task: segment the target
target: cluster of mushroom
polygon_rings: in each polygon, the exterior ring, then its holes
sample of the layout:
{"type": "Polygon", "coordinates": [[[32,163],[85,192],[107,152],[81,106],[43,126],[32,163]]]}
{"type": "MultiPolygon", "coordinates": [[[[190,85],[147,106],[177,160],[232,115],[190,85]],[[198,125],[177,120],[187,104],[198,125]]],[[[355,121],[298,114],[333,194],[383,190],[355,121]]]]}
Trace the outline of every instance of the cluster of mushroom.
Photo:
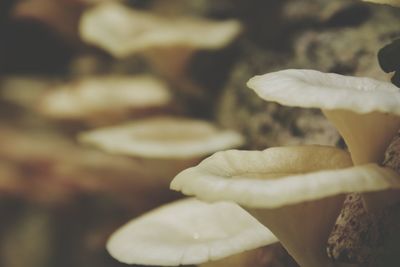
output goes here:
{"type": "MultiPolygon", "coordinates": [[[[112,74],[83,76],[68,82],[55,81],[48,85],[30,79],[24,84],[10,84],[6,93],[9,100],[31,109],[52,120],[83,123],[84,129],[100,125],[105,128],[91,130],[81,133],[78,138],[81,143],[99,148],[108,153],[127,157],[116,157],[115,161],[120,163],[121,172],[131,171],[130,181],[124,185],[135,200],[133,204],[147,207],[144,202],[154,203],[154,199],[166,200],[159,194],[172,193],[168,187],[172,177],[182,170],[199,162],[216,151],[243,146],[244,138],[237,132],[221,129],[212,122],[185,117],[185,112],[177,108],[175,96],[167,78],[177,79],[193,53],[201,49],[219,49],[229,44],[241,31],[240,23],[233,20],[220,22],[191,18],[164,18],[142,11],[137,11],[118,2],[98,1],[102,2],[83,14],[80,24],[80,32],[82,39],[88,43],[102,48],[118,60],[136,55],[143,56],[154,66],[155,71],[132,75],[112,74]],[[39,88],[28,98],[26,93],[15,89],[35,86],[39,88]],[[124,124],[116,125],[124,120],[124,124]]],[[[186,200],[177,205],[188,211],[210,213],[210,221],[215,220],[216,227],[220,226],[219,221],[237,220],[243,224],[257,225],[246,235],[237,237],[232,243],[233,248],[237,240],[246,239],[252,241],[255,237],[260,240],[258,246],[266,239],[276,239],[251,217],[237,206],[230,203],[215,205],[215,210],[196,200],[186,200]],[[227,209],[233,211],[225,215],[220,212],[227,209]],[[214,219],[214,214],[221,214],[221,218],[214,219]],[[257,234],[262,228],[262,235],[257,234]]],[[[102,172],[102,157],[87,150],[82,157],[72,157],[74,162],[89,157],[90,166],[100,164],[97,172],[102,172]]],[[[58,171],[66,177],[75,176],[62,164],[58,171]]],[[[80,185],[92,187],[92,179],[85,172],[85,180],[80,185]]],[[[230,239],[237,226],[226,230],[226,239],[230,239]]],[[[217,253],[216,258],[227,255],[226,248],[222,247],[221,251],[217,253]]],[[[65,151],[59,151],[63,164],[65,151]]],[[[5,170],[7,175],[12,175],[12,170],[5,170]]],[[[210,236],[220,231],[219,227],[210,236]]],[[[102,175],[97,175],[100,179],[104,180],[102,175]]],[[[85,164],[82,169],[89,169],[85,164]]],[[[195,257],[199,254],[194,250],[195,257]]],[[[109,191],[113,189],[106,186],[109,191]]]]}
{"type": "Polygon", "coordinates": [[[61,84],[56,88],[45,93],[38,105],[38,111],[42,114],[53,119],[66,121],[77,121],[92,125],[107,124],[123,119],[142,117],[149,114],[176,113],[173,93],[169,85],[188,90],[197,87],[186,81],[183,74],[192,55],[199,50],[215,50],[225,47],[235,39],[241,31],[241,25],[237,20],[217,21],[187,17],[172,18],[153,14],[149,12],[136,10],[120,3],[106,1],[95,5],[84,13],[79,24],[80,36],[86,43],[100,47],[117,59],[125,59],[133,56],[142,57],[152,66],[152,74],[120,75],[111,74],[105,77],[97,75],[75,79],[68,83],[61,84]]]}
{"type": "MultiPolygon", "coordinates": [[[[148,175],[146,179],[137,183],[146,184],[154,188],[167,189],[171,178],[180,171],[199,162],[203,158],[219,150],[242,146],[244,140],[242,136],[235,132],[221,129],[212,123],[207,121],[185,117],[185,111],[178,105],[168,80],[160,75],[146,73],[132,76],[91,77],[65,86],[47,95],[42,104],[42,112],[50,116],[69,119],[84,118],[99,125],[98,120],[104,121],[107,116],[114,126],[88,131],[80,134],[78,139],[81,143],[97,147],[108,153],[123,155],[135,160],[148,175]],[[122,124],[116,125],[116,118],[126,119],[122,124]]],[[[165,65],[167,70],[161,69],[160,73],[175,71],[177,65],[183,66],[191,53],[197,49],[218,49],[230,43],[240,31],[240,26],[237,21],[215,22],[190,18],[168,18],[137,10],[116,2],[105,2],[95,6],[83,14],[80,24],[80,33],[83,40],[102,48],[116,58],[121,59],[131,56],[141,55],[156,66],[165,65]],[[199,37],[199,31],[204,32],[210,38],[199,37]],[[177,53],[185,57],[178,60],[177,53]],[[193,32],[193,27],[198,30],[193,32]]]]}
{"type": "Polygon", "coordinates": [[[207,159],[196,167],[187,170],[178,175],[171,184],[172,188],[205,200],[230,200],[254,210],[253,214],[271,230],[301,266],[336,266],[327,258],[325,249],[328,236],[340,210],[345,194],[352,192],[364,192],[363,197],[367,208],[391,204],[384,200],[388,189],[398,189],[400,185],[399,175],[393,170],[379,166],[389,143],[400,127],[400,96],[399,89],[391,84],[366,78],[347,77],[335,74],[326,74],[311,70],[285,70],[252,78],[248,84],[261,98],[291,106],[321,108],[326,116],[336,127],[344,139],[349,149],[349,153],[330,147],[313,146],[295,147],[271,148],[261,152],[237,151],[229,151],[218,153],[207,159]],[[379,192],[380,203],[374,203],[378,193],[371,195],[366,192],[379,192]]]}
{"type": "MultiPolygon", "coordinates": [[[[326,74],[311,70],[285,70],[252,78],[248,84],[261,98],[292,106],[321,108],[326,116],[337,128],[342,135],[349,149],[349,152],[332,147],[318,145],[270,148],[263,151],[250,151],[230,150],[216,153],[196,166],[183,171],[172,181],[171,188],[208,202],[227,201],[236,203],[247,209],[256,218],[273,232],[282,244],[301,266],[345,266],[329,261],[326,252],[326,242],[341,208],[345,195],[352,192],[362,192],[367,208],[388,205],[393,201],[393,196],[387,196],[387,191],[400,189],[400,177],[394,170],[379,166],[385,150],[400,126],[400,93],[398,88],[389,83],[366,78],[349,77],[336,74],[326,74]],[[372,202],[378,198],[380,203],[372,202]]],[[[137,242],[137,238],[122,230],[112,237],[108,247],[111,254],[123,262],[155,265],[162,264],[163,254],[151,254],[145,260],[136,258],[129,244],[137,242]]],[[[193,244],[197,244],[200,230],[189,222],[186,226],[179,225],[180,231],[186,232],[193,244]]],[[[174,235],[157,243],[158,238],[149,234],[146,243],[163,245],[164,250],[177,241],[174,235]]],[[[219,249],[210,245],[209,257],[202,260],[213,260],[218,259],[213,253],[219,249]]],[[[161,220],[159,226],[167,233],[172,224],[165,224],[161,220]]],[[[192,251],[185,251],[176,251],[182,260],[192,251]]],[[[259,241],[255,239],[253,246],[243,244],[242,250],[254,248],[259,241]]],[[[192,261],[176,262],[178,264],[200,263],[192,258],[192,261]]],[[[247,232],[247,226],[243,226],[237,233],[247,232]]],[[[264,245],[271,244],[272,240],[264,240],[264,245]]],[[[207,216],[195,220],[208,220],[207,216]]],[[[153,220],[158,216],[155,211],[153,220]]],[[[240,241],[236,246],[242,246],[240,241]]]]}
{"type": "MultiPolygon", "coordinates": [[[[247,151],[231,150],[219,152],[177,175],[170,188],[212,203],[206,203],[191,199],[181,200],[164,206],[134,220],[119,230],[110,238],[107,247],[111,255],[123,262],[131,264],[160,265],[202,264],[206,266],[225,266],[231,259],[225,257],[280,241],[287,250],[301,266],[317,267],[324,266],[345,266],[329,261],[325,250],[327,239],[347,193],[362,192],[366,204],[369,208],[388,204],[385,195],[387,190],[400,189],[399,175],[393,170],[379,166],[386,148],[400,126],[400,96],[397,88],[391,84],[366,78],[348,77],[308,70],[287,70],[252,78],[248,84],[262,98],[282,104],[292,106],[321,108],[326,116],[339,130],[349,148],[349,153],[336,148],[323,146],[306,146],[271,148],[261,151],[247,151]],[[247,209],[263,226],[236,204],[247,209]],[[381,202],[376,203],[377,195],[381,202]]],[[[93,131],[79,135],[82,142],[97,146],[108,152],[127,155],[140,160],[146,169],[157,171],[150,166],[162,166],[154,177],[164,176],[163,183],[159,178],[148,182],[165,184],[177,172],[196,163],[206,155],[216,151],[239,146],[243,141],[241,137],[231,132],[219,132],[214,127],[199,121],[195,122],[169,117],[156,117],[135,122],[131,124],[93,131]],[[196,141],[198,137],[205,142],[196,141]]],[[[102,47],[118,57],[140,52],[150,59],[154,65],[162,70],[168,56],[173,55],[175,66],[167,71],[173,77],[181,74],[182,67],[193,51],[193,44],[198,38],[182,35],[185,30],[172,34],[166,27],[184,28],[188,20],[176,21],[172,23],[144,14],[127,11],[114,3],[109,3],[107,8],[100,7],[96,10],[106,19],[101,21],[112,28],[110,21],[120,20],[131,22],[134,17],[140,20],[134,23],[139,29],[121,29],[108,31],[109,27],[98,27],[99,23],[94,21],[96,9],[84,18],[80,28],[84,39],[102,47]],[[175,57],[173,51],[180,51],[185,47],[182,57],[175,57]],[[142,23],[150,16],[154,24],[142,23]],[[167,39],[159,39],[166,37],[162,32],[169,32],[167,39]],[[143,38],[129,38],[140,34],[143,38]],[[162,29],[161,34],[153,30],[162,29]]],[[[220,27],[232,29],[230,36],[237,35],[238,26],[232,23],[220,27]]],[[[203,48],[219,46],[201,37],[203,48]]],[[[219,30],[215,30],[215,37],[220,37],[219,30]]],[[[226,43],[230,38],[223,38],[222,43],[226,43]]]]}
{"type": "MultiPolygon", "coordinates": [[[[117,115],[124,114],[127,109],[135,114],[150,114],[142,109],[158,109],[147,116],[118,125],[96,129],[81,133],[78,138],[81,143],[99,148],[108,153],[127,156],[146,173],[145,180],[138,177],[131,177],[138,180],[137,187],[154,188],[148,191],[148,198],[152,198],[162,190],[167,191],[171,178],[184,169],[196,164],[209,155],[217,151],[242,146],[245,138],[233,131],[221,129],[212,123],[206,121],[181,117],[165,111],[165,107],[173,106],[173,95],[163,82],[150,76],[134,78],[109,76],[102,78],[90,78],[68,86],[48,95],[43,104],[42,112],[60,118],[95,118],[109,116],[110,111],[117,115]]],[[[138,219],[138,223],[130,224],[120,230],[110,239],[109,246],[111,254],[127,263],[170,265],[188,264],[206,262],[209,258],[218,259],[243,250],[236,243],[245,243],[248,249],[258,247],[268,242],[276,242],[276,238],[263,226],[238,206],[232,203],[207,204],[193,199],[185,199],[168,205],[138,219]],[[165,239],[164,246],[153,247],[149,237],[165,239]],[[119,246],[121,242],[130,241],[132,234],[138,239],[138,243],[119,246]],[[226,223],[235,219],[239,224],[227,228],[226,223]],[[198,234],[189,229],[188,225],[199,228],[198,234]],[[211,243],[214,247],[212,256],[208,253],[211,243]],[[174,236],[176,246],[172,246],[169,242],[174,236]],[[158,230],[158,226],[162,224],[169,228],[158,230]],[[153,219],[153,214],[159,214],[162,218],[153,219]],[[192,240],[197,240],[197,243],[187,247],[192,240]],[[227,247],[225,243],[229,241],[232,245],[227,247]],[[182,250],[180,254],[172,250],[182,250]],[[239,232],[244,227],[248,230],[239,232]],[[116,250],[112,247],[122,248],[116,250]]],[[[175,78],[182,70],[191,54],[197,49],[216,49],[227,45],[240,32],[240,26],[237,21],[213,22],[189,18],[170,19],[158,17],[152,14],[127,8],[117,3],[105,3],[95,7],[83,15],[80,28],[83,39],[104,49],[117,58],[124,58],[131,55],[140,54],[144,56],[162,73],[166,72],[167,78],[175,78]]]]}
{"type": "Polygon", "coordinates": [[[242,32],[241,24],[236,20],[217,21],[180,15],[176,17],[165,16],[141,10],[136,10],[115,2],[101,4],[86,12],[81,19],[80,28],[80,35],[84,41],[102,48],[116,58],[121,59],[131,57],[142,58],[147,62],[153,72],[167,80],[177,89],[187,92],[198,97],[204,94],[198,83],[192,81],[187,74],[191,60],[196,52],[202,50],[216,50],[226,47],[242,32]]]}
{"type": "MultiPolygon", "coordinates": [[[[147,183],[166,187],[170,179],[181,170],[199,162],[203,158],[218,150],[242,146],[244,141],[241,135],[232,131],[225,131],[210,122],[183,117],[186,112],[178,108],[174,94],[166,80],[154,74],[142,73],[134,75],[111,74],[103,76],[94,75],[77,79],[67,83],[62,83],[52,90],[46,90],[38,100],[39,104],[37,110],[43,115],[55,120],[83,122],[85,126],[100,126],[115,125],[113,127],[98,129],[81,134],[80,139],[83,143],[99,147],[108,152],[125,155],[135,159],[155,179],[147,179],[147,183]],[[126,124],[114,125],[124,120],[126,124]]],[[[169,51],[175,50],[182,54],[182,49],[190,51],[197,49],[218,49],[230,43],[240,31],[240,25],[237,21],[217,22],[189,18],[171,19],[157,16],[148,12],[138,11],[116,2],[106,2],[96,5],[83,14],[80,24],[80,33],[83,40],[103,48],[112,55],[119,59],[140,53],[151,54],[156,50],[167,51],[162,54],[168,55],[169,51]],[[199,31],[206,33],[199,39],[199,31]],[[198,31],[193,31],[193,26],[198,31]]],[[[159,57],[157,62],[169,65],[178,60],[168,61],[163,57],[159,57]]]]}
{"type": "Polygon", "coordinates": [[[139,55],[144,56],[158,72],[171,79],[181,79],[186,65],[191,56],[199,49],[214,50],[224,47],[231,43],[241,31],[241,25],[237,20],[219,21],[208,20],[190,17],[165,17],[153,14],[147,11],[141,11],[127,8],[120,4],[115,3],[105,3],[96,7],[84,14],[80,26],[80,32],[83,39],[87,42],[99,46],[118,58],[123,58],[128,56],[139,55]]]}

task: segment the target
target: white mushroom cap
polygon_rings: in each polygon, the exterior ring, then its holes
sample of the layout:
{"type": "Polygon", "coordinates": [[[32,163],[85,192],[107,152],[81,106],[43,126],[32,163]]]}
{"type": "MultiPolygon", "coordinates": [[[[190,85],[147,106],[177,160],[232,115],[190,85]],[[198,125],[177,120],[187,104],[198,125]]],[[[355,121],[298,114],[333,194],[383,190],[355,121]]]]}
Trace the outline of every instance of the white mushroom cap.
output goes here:
{"type": "Polygon", "coordinates": [[[0,92],[1,98],[26,108],[32,109],[32,108],[45,91],[52,87],[57,83],[56,80],[52,79],[48,77],[37,77],[31,76],[19,75],[17,76],[3,77],[0,82],[0,92]]]}
{"type": "Polygon", "coordinates": [[[256,218],[270,229],[278,238],[289,252],[301,266],[315,267],[328,266],[329,261],[324,249],[328,236],[341,208],[345,193],[352,192],[361,192],[382,190],[390,188],[400,188],[400,180],[397,174],[390,169],[382,168],[375,164],[351,167],[352,163],[348,153],[332,147],[311,146],[291,147],[272,148],[262,151],[241,151],[233,150],[217,153],[201,162],[198,166],[190,168],[180,173],[171,183],[171,188],[207,201],[233,201],[248,209],[256,218]]]}
{"type": "Polygon", "coordinates": [[[92,77],[66,84],[47,93],[42,100],[40,107],[40,111],[49,116],[57,118],[72,119],[83,118],[93,116],[97,114],[102,114],[140,110],[148,109],[166,106],[170,102],[172,97],[170,92],[164,83],[157,79],[147,75],[129,77],[119,76],[92,77]]]}
{"type": "Polygon", "coordinates": [[[117,3],[104,3],[86,12],[83,16],[80,23],[80,32],[82,37],[86,42],[98,45],[111,53],[117,57],[123,57],[134,53],[153,48],[162,47],[166,48],[171,46],[200,48],[207,49],[215,49],[226,46],[229,43],[237,36],[241,29],[240,24],[234,20],[219,22],[193,18],[170,18],[158,16],[147,12],[134,10],[117,3]]]}
{"type": "Polygon", "coordinates": [[[120,126],[110,127],[91,131],[81,134],[79,138],[82,142],[100,147],[104,150],[113,153],[146,158],[173,159],[199,158],[217,151],[240,146],[244,143],[244,138],[239,134],[233,131],[220,129],[213,124],[205,121],[191,119],[168,117],[156,117],[154,118],[140,120],[120,126]]]}
{"type": "Polygon", "coordinates": [[[175,177],[171,184],[171,188],[207,201],[217,201],[221,200],[232,201],[244,206],[255,208],[267,208],[271,209],[339,194],[352,192],[375,191],[400,187],[400,181],[394,171],[371,164],[352,167],[352,163],[348,153],[334,147],[316,146],[297,146],[295,147],[280,147],[270,148],[263,151],[250,151],[230,150],[216,153],[204,160],[198,165],[183,171],[175,177]]]}
{"type": "Polygon", "coordinates": [[[136,264],[170,266],[189,264],[198,264],[213,260],[217,260],[241,252],[277,242],[275,236],[246,212],[234,203],[220,202],[211,204],[202,202],[195,199],[186,199],[165,205],[129,222],[112,235],[107,244],[107,249],[113,257],[122,262],[129,264],[136,264]]]}
{"type": "Polygon", "coordinates": [[[312,70],[300,70],[290,69],[257,76],[249,80],[248,85],[263,99],[277,102],[284,105],[311,108],[321,108],[326,116],[332,121],[345,140],[355,164],[371,162],[378,162],[383,159],[384,151],[392,138],[400,127],[400,92],[398,88],[389,83],[367,78],[350,77],[331,73],[323,73],[312,70]]]}
{"type": "Polygon", "coordinates": [[[283,105],[310,108],[320,108],[326,110],[350,110],[359,113],[379,112],[400,115],[400,89],[390,83],[368,78],[364,78],[347,76],[331,73],[323,73],[315,70],[297,69],[288,69],[254,77],[249,80],[247,85],[257,93],[263,99],[277,102],[283,105]]]}

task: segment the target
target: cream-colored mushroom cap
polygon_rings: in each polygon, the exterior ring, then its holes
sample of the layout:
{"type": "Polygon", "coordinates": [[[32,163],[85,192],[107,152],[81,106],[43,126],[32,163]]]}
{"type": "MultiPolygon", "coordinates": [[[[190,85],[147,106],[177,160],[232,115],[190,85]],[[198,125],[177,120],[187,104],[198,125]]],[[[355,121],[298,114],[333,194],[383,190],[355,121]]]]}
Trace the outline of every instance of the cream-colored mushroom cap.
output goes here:
{"type": "Polygon", "coordinates": [[[207,203],[194,199],[184,199],[165,205],[131,221],[114,233],[108,241],[107,248],[111,255],[119,261],[129,264],[137,264],[167,266],[198,264],[213,260],[217,260],[241,252],[277,242],[275,236],[266,228],[259,223],[250,215],[236,204],[227,202],[207,203]]]}
{"type": "Polygon", "coordinates": [[[248,209],[256,218],[273,232],[299,265],[308,267],[335,266],[327,257],[325,248],[326,242],[341,208],[345,193],[352,192],[383,190],[389,188],[400,188],[400,180],[398,176],[393,170],[382,168],[375,164],[353,167],[349,154],[333,147],[311,146],[289,147],[272,148],[262,151],[243,151],[231,150],[217,153],[201,162],[198,166],[187,169],[176,176],[171,184],[171,188],[207,201],[233,201],[248,209]]]}
{"type": "Polygon", "coordinates": [[[240,146],[244,143],[244,138],[239,134],[233,131],[220,129],[210,122],[192,119],[171,117],[155,117],[153,118],[140,120],[119,126],[105,128],[86,132],[81,134],[79,138],[81,142],[97,146],[106,151],[113,153],[149,158],[162,158],[175,159],[196,157],[200,157],[211,154],[217,151],[240,146]]]}
{"type": "Polygon", "coordinates": [[[48,116],[60,118],[79,118],[92,115],[91,114],[121,111],[128,109],[132,111],[136,109],[139,110],[165,106],[170,102],[172,95],[164,83],[157,79],[147,75],[141,75],[132,77],[118,76],[94,77],[88,78],[63,85],[46,94],[40,104],[40,111],[48,116]]]}
{"type": "Polygon", "coordinates": [[[350,110],[359,113],[368,113],[376,111],[390,113],[400,115],[400,89],[390,83],[368,78],[364,78],[347,76],[331,73],[323,73],[315,70],[297,69],[288,69],[254,77],[249,80],[247,85],[257,93],[263,99],[277,102],[283,105],[312,108],[319,108],[327,110],[337,109],[350,110]]]}
{"type": "Polygon", "coordinates": [[[104,3],[86,12],[83,16],[80,23],[80,34],[85,41],[99,46],[108,51],[117,57],[122,57],[154,47],[187,46],[195,48],[214,49],[226,46],[229,43],[237,36],[241,29],[239,22],[232,20],[219,22],[187,17],[173,18],[168,18],[155,15],[147,12],[134,10],[118,3],[104,3]]]}
{"type": "Polygon", "coordinates": [[[23,107],[29,108],[31,109],[32,107],[43,94],[47,90],[55,85],[57,81],[48,77],[37,77],[31,76],[20,75],[16,76],[11,76],[3,77],[0,82],[0,94],[2,99],[9,101],[23,107]]]}
{"type": "Polygon", "coordinates": [[[344,193],[382,190],[389,188],[400,188],[400,180],[394,171],[374,164],[352,167],[352,162],[347,152],[332,147],[316,146],[301,146],[297,147],[282,147],[270,148],[263,151],[248,151],[230,150],[216,153],[196,166],[183,171],[175,177],[171,184],[173,190],[181,191],[187,195],[194,195],[202,200],[213,201],[233,201],[243,206],[257,208],[274,208],[313,200],[344,193]]]}
{"type": "Polygon", "coordinates": [[[311,108],[321,108],[325,115],[336,127],[344,139],[350,151],[354,164],[360,164],[371,162],[381,162],[386,148],[400,127],[400,89],[389,83],[368,78],[352,77],[329,73],[324,73],[313,70],[290,69],[257,76],[249,80],[248,85],[263,99],[277,102],[284,105],[311,108]]]}
{"type": "Polygon", "coordinates": [[[365,2],[370,2],[380,4],[387,4],[389,5],[396,6],[400,7],[400,1],[398,0],[362,0],[365,2]]]}

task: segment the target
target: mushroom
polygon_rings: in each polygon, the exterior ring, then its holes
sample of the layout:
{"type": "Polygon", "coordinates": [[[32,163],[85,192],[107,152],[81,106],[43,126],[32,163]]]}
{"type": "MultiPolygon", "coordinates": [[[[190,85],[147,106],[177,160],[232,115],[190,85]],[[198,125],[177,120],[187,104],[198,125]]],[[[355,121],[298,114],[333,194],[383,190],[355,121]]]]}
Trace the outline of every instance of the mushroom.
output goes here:
{"type": "Polygon", "coordinates": [[[184,118],[170,117],[165,116],[139,120],[119,126],[110,127],[86,132],[79,135],[79,140],[83,143],[96,146],[107,152],[128,156],[140,161],[143,169],[154,175],[154,181],[146,181],[161,185],[167,185],[172,177],[182,170],[197,163],[203,158],[217,151],[240,146],[244,143],[244,138],[236,132],[220,129],[213,124],[205,121],[184,118]]]}
{"type": "Polygon", "coordinates": [[[62,85],[44,95],[39,104],[39,112],[52,118],[75,120],[103,121],[121,117],[125,117],[132,114],[137,116],[157,110],[164,109],[170,104],[172,96],[165,84],[161,81],[149,75],[139,75],[131,77],[120,76],[90,77],[62,85]]]}
{"type": "Polygon", "coordinates": [[[154,48],[164,48],[175,47],[201,49],[217,49],[225,46],[231,42],[238,34],[241,28],[240,24],[234,20],[220,22],[190,17],[181,17],[175,18],[158,16],[148,12],[135,10],[114,2],[108,2],[103,4],[98,5],[84,14],[81,20],[80,27],[80,33],[85,41],[98,45],[106,50],[116,57],[121,58],[139,52],[154,48]]]}
{"type": "Polygon", "coordinates": [[[47,90],[57,84],[57,81],[51,78],[47,77],[40,77],[21,75],[14,76],[6,77],[2,78],[0,82],[0,94],[1,98],[18,106],[32,110],[34,105],[43,94],[47,90]]]}
{"type": "Polygon", "coordinates": [[[380,163],[383,159],[385,150],[400,127],[400,90],[390,83],[367,78],[353,77],[330,73],[324,73],[313,70],[290,69],[253,77],[247,85],[251,88],[263,99],[277,102],[283,105],[310,108],[321,108],[326,117],[334,124],[346,142],[354,164],[361,164],[371,162],[380,163]]]}
{"type": "Polygon", "coordinates": [[[390,169],[380,167],[372,163],[361,166],[352,167],[350,156],[347,152],[333,147],[317,146],[299,146],[270,148],[263,151],[245,151],[231,150],[216,153],[196,166],[183,171],[175,177],[171,184],[171,188],[187,195],[194,195],[204,201],[232,201],[244,207],[274,233],[288,251],[300,265],[309,267],[336,266],[328,259],[325,248],[328,237],[342,206],[345,194],[351,192],[367,192],[378,191],[394,188],[400,188],[400,180],[398,174],[390,169]]]}
{"type": "Polygon", "coordinates": [[[236,204],[228,202],[206,203],[189,197],[160,207],[133,220],[115,232],[110,238],[107,244],[107,248],[110,254],[119,261],[129,264],[172,266],[195,264],[203,264],[200,266],[207,266],[206,262],[220,260],[221,264],[226,261],[224,258],[234,254],[240,253],[277,242],[276,238],[272,233],[236,204]]]}
{"type": "MultiPolygon", "coordinates": [[[[284,105],[311,108],[321,108],[326,117],[333,123],[346,142],[353,161],[355,165],[371,162],[381,163],[386,149],[392,139],[400,128],[400,89],[389,83],[367,78],[352,77],[329,73],[323,73],[312,70],[290,69],[253,77],[247,85],[254,90],[263,99],[277,102],[284,105]]],[[[370,208],[388,204],[394,201],[392,197],[386,199],[381,195],[380,204],[374,202],[378,201],[376,197],[365,195],[363,197],[366,208],[370,208]]]]}
{"type": "Polygon", "coordinates": [[[135,54],[140,54],[146,57],[155,68],[172,80],[182,77],[187,62],[195,50],[204,49],[218,49],[227,45],[238,35],[241,30],[241,26],[239,22],[235,20],[231,20],[220,22],[190,17],[166,17],[132,9],[118,3],[109,3],[99,5],[92,9],[84,13],[80,23],[80,32],[82,39],[88,43],[94,44],[104,49],[117,58],[123,58],[135,54]]]}
{"type": "Polygon", "coordinates": [[[80,146],[65,136],[47,130],[35,131],[23,127],[15,128],[2,125],[0,129],[0,194],[7,194],[12,195],[29,203],[54,207],[68,203],[80,196],[112,196],[113,201],[120,203],[125,207],[130,207],[136,214],[177,198],[176,194],[157,191],[155,195],[155,189],[152,184],[140,182],[154,179],[140,163],[125,157],[106,154],[100,151],[80,146]]]}

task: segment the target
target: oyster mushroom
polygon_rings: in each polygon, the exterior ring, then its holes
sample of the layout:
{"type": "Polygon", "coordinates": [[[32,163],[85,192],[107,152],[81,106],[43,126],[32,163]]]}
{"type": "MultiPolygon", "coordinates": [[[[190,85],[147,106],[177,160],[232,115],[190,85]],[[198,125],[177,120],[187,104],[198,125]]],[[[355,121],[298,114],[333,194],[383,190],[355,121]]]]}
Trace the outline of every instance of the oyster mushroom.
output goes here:
{"type": "Polygon", "coordinates": [[[244,143],[243,137],[237,133],[229,130],[223,130],[208,122],[199,120],[171,117],[165,116],[139,120],[132,123],[85,132],[79,135],[79,140],[83,143],[96,146],[107,152],[128,156],[140,161],[143,168],[154,174],[154,183],[167,186],[171,178],[180,171],[199,162],[203,158],[217,151],[240,146],[244,143]]]}
{"type": "Polygon", "coordinates": [[[151,112],[155,110],[164,109],[170,104],[172,97],[170,92],[164,83],[157,79],[147,75],[141,75],[130,77],[119,76],[91,77],[87,78],[62,85],[44,95],[39,104],[39,112],[51,118],[75,120],[86,120],[91,121],[112,119],[132,115],[138,115],[151,112]]]}
{"type": "Polygon", "coordinates": [[[270,148],[263,151],[244,151],[232,150],[216,153],[196,166],[183,171],[175,177],[171,184],[171,188],[187,195],[194,195],[204,201],[233,201],[249,210],[257,219],[271,230],[300,265],[309,267],[336,266],[328,259],[325,248],[328,237],[339,213],[346,193],[353,192],[366,192],[384,190],[390,188],[400,188],[400,181],[398,176],[393,170],[380,167],[375,164],[351,167],[352,163],[348,153],[332,147],[314,146],[290,147],[270,148]]]}
{"type": "Polygon", "coordinates": [[[321,108],[326,117],[334,124],[346,142],[354,164],[361,164],[371,162],[382,162],[385,151],[390,142],[400,128],[400,89],[389,83],[367,78],[352,77],[329,73],[324,73],[313,70],[290,69],[253,77],[247,85],[251,88],[262,98],[266,100],[277,102],[283,105],[310,108],[321,108]]]}
{"type": "Polygon", "coordinates": [[[0,94],[1,98],[9,102],[19,106],[25,108],[32,110],[34,105],[43,94],[47,90],[57,84],[57,81],[48,77],[38,77],[22,75],[17,75],[19,76],[3,77],[0,82],[0,94]]]}
{"type": "Polygon", "coordinates": [[[241,26],[238,21],[232,20],[219,22],[190,17],[165,17],[147,12],[135,10],[114,2],[101,4],[92,9],[87,11],[83,16],[80,23],[80,34],[84,41],[99,46],[118,58],[123,58],[135,54],[139,54],[146,57],[154,67],[171,79],[175,79],[183,73],[187,62],[195,50],[204,49],[218,49],[227,45],[238,35],[241,30],[241,26]]]}
{"type": "MultiPolygon", "coordinates": [[[[370,162],[381,163],[384,157],[385,150],[400,127],[400,89],[389,83],[367,78],[344,76],[331,73],[324,73],[312,70],[290,69],[253,77],[247,84],[263,99],[277,102],[284,105],[311,108],[321,108],[326,117],[333,123],[346,142],[354,164],[356,165],[370,162]]],[[[395,197],[391,194],[363,194],[363,200],[366,208],[372,210],[398,201],[399,197],[395,197]]]]}
{"type": "Polygon", "coordinates": [[[124,263],[133,264],[168,266],[199,264],[222,259],[221,263],[225,262],[223,258],[277,242],[276,238],[272,233],[236,204],[228,202],[206,203],[190,198],[164,205],[133,220],[115,232],[110,238],[107,244],[108,251],[114,258],[124,263]]]}
{"type": "Polygon", "coordinates": [[[241,27],[237,21],[232,20],[220,22],[196,18],[188,17],[173,18],[158,16],[148,12],[135,10],[120,4],[108,2],[97,6],[85,13],[81,20],[80,27],[80,32],[85,41],[95,44],[103,48],[118,58],[125,57],[138,52],[142,52],[154,48],[161,48],[176,47],[202,49],[217,49],[226,46],[239,34],[241,27]]]}

